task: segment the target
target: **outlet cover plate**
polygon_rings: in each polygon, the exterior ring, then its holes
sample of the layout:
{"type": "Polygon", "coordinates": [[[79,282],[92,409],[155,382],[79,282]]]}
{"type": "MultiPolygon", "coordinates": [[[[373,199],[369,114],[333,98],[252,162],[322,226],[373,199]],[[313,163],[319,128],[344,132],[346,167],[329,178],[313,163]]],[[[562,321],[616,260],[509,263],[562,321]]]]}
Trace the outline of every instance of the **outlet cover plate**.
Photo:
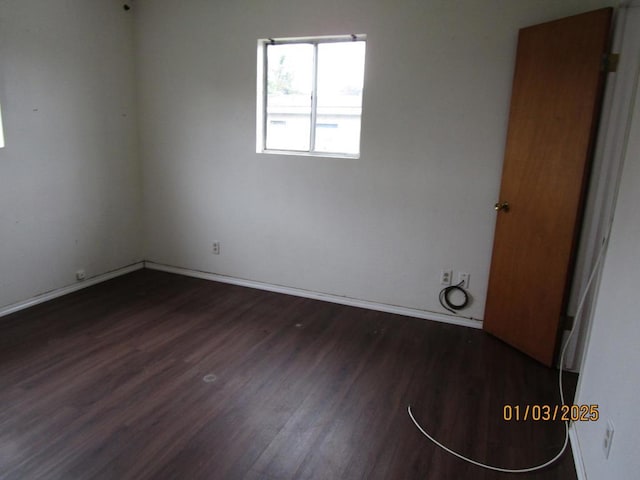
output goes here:
{"type": "Polygon", "coordinates": [[[440,280],[440,284],[446,286],[447,286],[451,285],[452,279],[452,270],[442,270],[441,273],[440,280]]]}

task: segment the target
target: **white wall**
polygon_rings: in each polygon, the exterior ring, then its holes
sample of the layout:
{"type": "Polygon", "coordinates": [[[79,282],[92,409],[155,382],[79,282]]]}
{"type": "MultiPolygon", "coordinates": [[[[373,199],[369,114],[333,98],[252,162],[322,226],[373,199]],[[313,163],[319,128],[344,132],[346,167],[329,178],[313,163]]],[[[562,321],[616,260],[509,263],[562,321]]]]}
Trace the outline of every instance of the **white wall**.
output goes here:
{"type": "Polygon", "coordinates": [[[135,3],[144,188],[145,250],[148,261],[424,310],[442,311],[437,300],[439,273],[443,267],[471,273],[471,292],[476,301],[464,314],[481,319],[483,314],[495,219],[492,207],[498,194],[518,28],[611,4],[602,0],[546,0],[380,1],[363,0],[206,2],[197,0],[145,0],[135,3]],[[367,33],[367,49],[361,159],[351,160],[255,154],[256,39],[352,33],[367,33]],[[211,255],[212,241],[221,241],[221,256],[211,255]]]}
{"type": "Polygon", "coordinates": [[[1,0],[0,5],[0,90],[6,147],[0,150],[0,308],[76,282],[75,271],[84,267],[88,278],[142,259],[140,222],[141,182],[138,165],[134,89],[132,16],[122,11],[122,2],[111,0],[1,0]]]}
{"type": "MultiPolygon", "coordinates": [[[[638,372],[640,361],[640,323],[638,319],[640,300],[637,289],[640,282],[640,178],[640,89],[637,89],[633,117],[610,243],[604,267],[585,360],[581,372],[576,399],[577,404],[600,404],[601,419],[597,422],[579,422],[574,426],[579,442],[582,460],[588,480],[607,479],[626,479],[637,478],[640,471],[640,458],[637,453],[640,442],[640,412],[636,406],[640,395],[640,378],[638,372]],[[615,431],[609,459],[605,460],[602,446],[607,419],[613,422],[615,431]]],[[[640,5],[630,10],[630,19],[637,33],[640,23],[640,5]]],[[[635,35],[636,43],[620,53],[636,55],[640,52],[640,36],[635,35]]]]}

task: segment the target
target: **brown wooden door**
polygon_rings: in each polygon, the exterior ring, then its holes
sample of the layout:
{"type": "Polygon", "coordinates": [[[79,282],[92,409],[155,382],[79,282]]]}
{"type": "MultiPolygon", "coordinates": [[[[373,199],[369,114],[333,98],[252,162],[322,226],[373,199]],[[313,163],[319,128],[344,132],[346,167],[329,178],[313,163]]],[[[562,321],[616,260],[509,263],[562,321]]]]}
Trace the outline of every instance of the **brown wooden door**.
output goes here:
{"type": "Polygon", "coordinates": [[[508,202],[508,209],[498,211],[484,322],[485,330],[547,365],[553,364],[558,344],[560,321],[566,306],[566,299],[589,164],[603,87],[602,60],[608,46],[612,9],[602,9],[520,30],[499,202],[508,202]]]}

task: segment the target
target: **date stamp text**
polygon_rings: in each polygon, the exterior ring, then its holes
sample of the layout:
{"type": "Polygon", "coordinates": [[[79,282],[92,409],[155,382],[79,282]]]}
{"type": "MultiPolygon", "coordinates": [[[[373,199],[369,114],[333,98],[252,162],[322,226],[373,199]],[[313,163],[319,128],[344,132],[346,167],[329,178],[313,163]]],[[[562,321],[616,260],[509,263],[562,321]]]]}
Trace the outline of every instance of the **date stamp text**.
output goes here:
{"type": "Polygon", "coordinates": [[[598,421],[599,417],[598,404],[566,405],[540,405],[536,404],[530,405],[514,405],[506,404],[503,408],[503,421],[523,421],[570,421],[574,422],[579,421],[598,421]]]}

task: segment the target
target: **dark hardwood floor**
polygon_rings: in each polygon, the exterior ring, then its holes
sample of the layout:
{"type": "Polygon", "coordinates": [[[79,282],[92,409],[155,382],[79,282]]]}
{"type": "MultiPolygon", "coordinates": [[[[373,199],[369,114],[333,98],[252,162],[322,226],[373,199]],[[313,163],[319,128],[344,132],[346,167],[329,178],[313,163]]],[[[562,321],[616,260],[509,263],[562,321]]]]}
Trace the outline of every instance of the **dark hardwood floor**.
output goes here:
{"type": "MultiPolygon", "coordinates": [[[[563,424],[555,422],[504,422],[503,404],[557,404],[557,372],[536,363],[481,331],[152,271],[142,270],[0,319],[0,479],[508,479],[576,479],[571,452],[545,471],[516,476],[487,471],[463,462],[441,450],[420,434],[406,413],[409,403],[421,424],[445,444],[472,458],[509,468],[527,467],[550,459],[564,442],[563,424]],[[216,377],[205,383],[205,375],[216,377]]],[[[574,390],[576,377],[568,376],[568,390],[574,390]]]]}

